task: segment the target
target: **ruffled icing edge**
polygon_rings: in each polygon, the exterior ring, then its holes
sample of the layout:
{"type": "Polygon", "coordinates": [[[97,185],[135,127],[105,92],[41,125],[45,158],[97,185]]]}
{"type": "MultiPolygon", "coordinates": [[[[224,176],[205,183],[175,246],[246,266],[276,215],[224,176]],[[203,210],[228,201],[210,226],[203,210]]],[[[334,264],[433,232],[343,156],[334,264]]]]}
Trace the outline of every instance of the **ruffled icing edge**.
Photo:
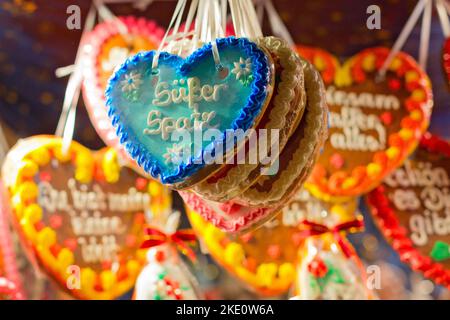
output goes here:
{"type": "MultiPolygon", "coordinates": [[[[324,85],[320,75],[316,69],[308,61],[301,59],[305,73],[305,82],[307,99],[306,114],[306,122],[305,135],[301,141],[296,151],[294,152],[288,165],[277,180],[273,182],[271,189],[266,192],[261,192],[251,187],[240,196],[240,199],[249,204],[256,204],[264,206],[271,205],[282,199],[285,193],[292,185],[306,166],[314,153],[323,142],[327,129],[324,120],[328,111],[325,100],[324,85]]],[[[312,168],[313,163],[308,166],[312,168]]]]}
{"type": "MultiPolygon", "coordinates": [[[[258,39],[256,43],[265,48],[273,54],[277,54],[280,58],[280,63],[283,69],[278,86],[274,89],[277,93],[272,97],[274,106],[269,116],[269,120],[265,128],[270,130],[275,128],[279,129],[285,126],[287,113],[293,108],[292,104],[295,100],[297,94],[305,96],[303,66],[295,60],[297,56],[294,50],[282,39],[270,36],[258,39]],[[299,84],[304,89],[296,93],[299,84]]],[[[231,200],[233,196],[241,192],[246,179],[251,172],[258,167],[258,164],[243,164],[232,167],[223,178],[218,179],[215,183],[209,183],[206,181],[200,183],[194,187],[195,191],[212,200],[221,201],[231,200]],[[233,192],[229,191],[233,188],[233,192]]],[[[305,106],[302,100],[301,104],[302,110],[305,106]]],[[[286,137],[285,145],[287,143],[288,137],[286,137]]]]}
{"type": "Polygon", "coordinates": [[[223,231],[233,233],[240,232],[261,221],[265,218],[277,212],[277,211],[270,208],[252,208],[247,214],[234,219],[230,216],[228,220],[222,216],[205,203],[206,202],[193,192],[185,191],[179,191],[180,196],[182,197],[186,205],[192,210],[196,212],[204,219],[223,231]]]}

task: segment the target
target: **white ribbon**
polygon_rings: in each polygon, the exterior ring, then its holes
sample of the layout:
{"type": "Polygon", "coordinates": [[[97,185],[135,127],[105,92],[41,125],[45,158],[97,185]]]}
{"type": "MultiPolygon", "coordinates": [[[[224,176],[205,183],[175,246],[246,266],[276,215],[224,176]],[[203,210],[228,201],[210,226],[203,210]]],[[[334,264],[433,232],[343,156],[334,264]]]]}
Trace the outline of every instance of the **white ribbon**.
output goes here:
{"type": "Polygon", "coordinates": [[[449,18],[450,10],[450,6],[443,1],[445,0],[436,0],[436,3],[435,3],[443,33],[446,38],[450,37],[450,23],[449,18]]]}
{"type": "Polygon", "coordinates": [[[82,59],[81,59],[83,47],[83,40],[87,32],[93,29],[95,22],[96,11],[94,6],[91,6],[86,19],[76,56],[73,71],[69,78],[64,97],[62,111],[56,130],[55,135],[63,138],[62,151],[63,153],[67,152],[73,137],[75,123],[76,109],[80,93],[81,85],[83,77],[82,74],[82,59]]]}
{"type": "Polygon", "coordinates": [[[394,58],[401,49],[411,33],[426,5],[427,1],[432,1],[430,0],[420,0],[417,4],[412,13],[401,32],[384,63],[380,69],[378,73],[378,79],[384,79],[388,68],[394,58]]]}
{"type": "Polygon", "coordinates": [[[429,48],[429,43],[431,28],[431,20],[432,16],[433,0],[428,0],[424,9],[422,20],[421,34],[420,38],[419,57],[419,64],[424,71],[426,71],[427,63],[429,48]]]}
{"type": "Polygon", "coordinates": [[[263,1],[268,17],[272,32],[275,35],[286,40],[291,47],[295,45],[294,41],[286,26],[274,7],[272,1],[270,0],[266,0],[264,1],[263,1]]]}
{"type": "MultiPolygon", "coordinates": [[[[156,70],[158,66],[158,62],[160,54],[165,45],[165,43],[170,32],[174,24],[177,23],[176,29],[178,29],[179,25],[179,21],[178,16],[182,16],[186,4],[186,0],[178,0],[175,10],[168,27],[164,36],[153,58],[152,65],[152,70],[156,70]]],[[[172,32],[172,34],[176,34],[176,32],[172,32]]]]}
{"type": "Polygon", "coordinates": [[[8,152],[9,148],[4,132],[2,128],[2,126],[0,123],[0,168],[8,152]]]}

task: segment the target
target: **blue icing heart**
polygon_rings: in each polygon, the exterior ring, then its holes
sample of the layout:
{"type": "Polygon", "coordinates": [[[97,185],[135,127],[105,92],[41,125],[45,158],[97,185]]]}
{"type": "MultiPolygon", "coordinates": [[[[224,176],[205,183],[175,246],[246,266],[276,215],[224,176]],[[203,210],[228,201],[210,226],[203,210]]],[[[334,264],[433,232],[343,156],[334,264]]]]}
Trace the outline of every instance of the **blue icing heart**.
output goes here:
{"type": "Polygon", "coordinates": [[[117,127],[117,134],[129,153],[146,172],[166,183],[171,184],[181,182],[205,166],[203,155],[226,141],[225,131],[231,129],[247,130],[253,126],[256,119],[261,112],[267,98],[270,81],[270,70],[268,58],[254,43],[244,38],[230,37],[216,40],[221,67],[217,68],[212,53],[212,45],[208,44],[197,50],[186,59],[164,52],[160,54],[157,70],[152,70],[152,63],[155,51],[140,53],[128,59],[115,73],[110,79],[106,90],[107,104],[113,125],[117,127]],[[220,136],[215,139],[202,141],[194,147],[194,131],[203,131],[209,128],[219,129],[220,136]],[[187,129],[192,139],[192,143],[182,143],[171,136],[180,129],[187,129]],[[190,150],[189,157],[182,157],[184,152],[190,150]]]}

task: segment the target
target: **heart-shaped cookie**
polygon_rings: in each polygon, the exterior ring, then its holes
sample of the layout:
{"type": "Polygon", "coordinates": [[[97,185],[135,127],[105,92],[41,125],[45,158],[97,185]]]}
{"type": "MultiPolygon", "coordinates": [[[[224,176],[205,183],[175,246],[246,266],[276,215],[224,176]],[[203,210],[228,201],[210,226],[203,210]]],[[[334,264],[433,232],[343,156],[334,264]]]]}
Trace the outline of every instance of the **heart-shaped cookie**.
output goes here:
{"type": "Polygon", "coordinates": [[[104,93],[109,77],[113,74],[114,70],[118,67],[130,56],[142,51],[152,50],[157,48],[164,33],[163,29],[157,26],[155,22],[141,18],[136,18],[132,16],[127,16],[100,23],[90,32],[85,36],[82,44],[83,48],[82,54],[83,62],[83,95],[85,104],[92,123],[98,134],[107,145],[116,148],[124,157],[128,157],[124,149],[120,144],[114,128],[109,119],[105,105],[106,101],[104,93]]]}
{"type": "Polygon", "coordinates": [[[2,172],[4,181],[12,207],[15,226],[30,254],[58,284],[73,296],[84,299],[114,299],[131,289],[138,274],[145,261],[145,250],[140,249],[146,219],[153,221],[164,220],[169,212],[171,203],[168,190],[155,181],[150,181],[141,177],[128,167],[119,166],[116,150],[109,148],[94,152],[73,141],[67,152],[62,153],[62,139],[50,136],[37,136],[20,141],[8,154],[2,172]]]}
{"type": "Polygon", "coordinates": [[[356,200],[347,203],[337,204],[328,204],[327,209],[305,189],[302,189],[294,195],[290,201],[274,219],[267,222],[257,229],[238,235],[231,235],[224,232],[202,218],[200,214],[193,210],[187,208],[188,216],[192,226],[198,236],[214,259],[228,271],[260,295],[267,296],[279,295],[287,292],[296,278],[295,266],[298,261],[298,252],[303,242],[308,236],[305,232],[305,221],[321,223],[325,220],[333,225],[336,224],[336,215],[340,215],[339,219],[345,219],[344,215],[352,216],[356,208],[356,200]],[[324,212],[330,215],[324,217],[324,212]]]}
{"type": "Polygon", "coordinates": [[[414,270],[423,272],[425,276],[450,289],[450,143],[427,133],[422,139],[420,145],[413,155],[404,164],[385,179],[382,185],[373,190],[367,197],[371,210],[384,234],[398,253],[403,261],[409,264],[414,270]]]}
{"type": "Polygon", "coordinates": [[[420,137],[427,128],[432,104],[432,94],[429,79],[412,58],[403,52],[398,53],[389,67],[384,79],[378,79],[377,74],[389,54],[389,48],[372,48],[364,50],[351,58],[343,65],[339,66],[336,59],[324,51],[311,49],[305,50],[299,47],[299,52],[314,63],[324,78],[327,91],[327,103],[329,107],[329,137],[306,185],[316,196],[324,198],[344,196],[357,196],[374,188],[384,177],[401,164],[417,145],[420,137]]]}
{"type": "Polygon", "coordinates": [[[205,45],[185,59],[178,56],[163,52],[159,55],[157,68],[151,69],[156,52],[152,51],[136,55],[128,59],[111,78],[106,91],[107,104],[113,125],[117,126],[117,133],[128,152],[146,172],[166,184],[174,184],[174,187],[186,187],[202,180],[216,170],[217,166],[205,165],[207,161],[205,154],[214,155],[218,147],[225,145],[225,130],[248,129],[254,127],[258,122],[271,97],[273,78],[273,65],[269,57],[254,43],[244,38],[237,39],[230,37],[215,40],[218,54],[213,54],[212,44],[205,45]],[[201,135],[205,131],[210,134],[201,135]]]}

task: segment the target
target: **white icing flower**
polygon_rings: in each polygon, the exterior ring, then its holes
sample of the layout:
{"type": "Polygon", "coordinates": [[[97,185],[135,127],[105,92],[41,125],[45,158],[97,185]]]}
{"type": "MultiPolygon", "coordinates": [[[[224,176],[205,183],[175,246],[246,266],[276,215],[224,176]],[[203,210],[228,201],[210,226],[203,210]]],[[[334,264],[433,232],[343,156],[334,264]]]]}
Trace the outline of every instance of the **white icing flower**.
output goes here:
{"type": "Polygon", "coordinates": [[[142,83],[141,75],[132,71],[128,74],[125,74],[125,79],[121,81],[122,89],[123,92],[128,92],[132,91],[137,90],[142,83]]]}
{"type": "Polygon", "coordinates": [[[174,143],[172,146],[173,147],[169,147],[165,150],[167,151],[164,155],[166,165],[167,164],[171,163],[174,164],[178,164],[182,161],[183,153],[184,149],[182,145],[178,145],[174,143]]]}
{"type": "Polygon", "coordinates": [[[244,77],[250,74],[252,66],[251,59],[249,58],[245,60],[241,57],[240,58],[238,62],[234,62],[234,67],[231,72],[235,74],[236,74],[236,79],[239,80],[244,77]]]}
{"type": "Polygon", "coordinates": [[[103,70],[108,72],[113,71],[116,67],[120,65],[125,61],[129,54],[129,50],[126,48],[118,47],[114,47],[110,50],[108,60],[102,62],[102,68],[103,70]]]}

